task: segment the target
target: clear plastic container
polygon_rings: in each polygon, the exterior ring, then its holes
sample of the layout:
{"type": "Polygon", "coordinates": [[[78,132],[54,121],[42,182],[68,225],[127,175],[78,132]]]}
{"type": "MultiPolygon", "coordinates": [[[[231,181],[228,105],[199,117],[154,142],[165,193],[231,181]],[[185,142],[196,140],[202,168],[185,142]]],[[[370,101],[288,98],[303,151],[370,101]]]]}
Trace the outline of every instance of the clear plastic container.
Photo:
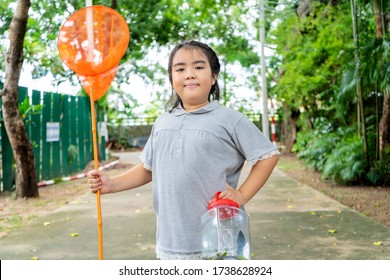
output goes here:
{"type": "Polygon", "coordinates": [[[235,260],[240,259],[249,260],[251,256],[249,222],[246,213],[240,209],[237,203],[228,199],[219,199],[220,191],[216,195],[215,200],[208,207],[208,211],[202,215],[202,247],[203,245],[202,256],[205,259],[233,259],[235,260]]]}

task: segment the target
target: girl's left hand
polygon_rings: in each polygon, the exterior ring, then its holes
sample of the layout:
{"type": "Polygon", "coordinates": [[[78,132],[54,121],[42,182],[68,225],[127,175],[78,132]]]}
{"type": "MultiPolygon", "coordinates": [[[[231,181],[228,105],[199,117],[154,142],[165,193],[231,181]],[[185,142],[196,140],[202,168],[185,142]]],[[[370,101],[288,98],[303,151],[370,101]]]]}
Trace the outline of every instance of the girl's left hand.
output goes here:
{"type": "Polygon", "coordinates": [[[242,191],[237,190],[228,184],[226,184],[226,188],[225,189],[219,196],[220,199],[229,199],[234,201],[240,205],[238,206],[241,206],[246,203],[245,202],[244,198],[241,192],[242,191]]]}

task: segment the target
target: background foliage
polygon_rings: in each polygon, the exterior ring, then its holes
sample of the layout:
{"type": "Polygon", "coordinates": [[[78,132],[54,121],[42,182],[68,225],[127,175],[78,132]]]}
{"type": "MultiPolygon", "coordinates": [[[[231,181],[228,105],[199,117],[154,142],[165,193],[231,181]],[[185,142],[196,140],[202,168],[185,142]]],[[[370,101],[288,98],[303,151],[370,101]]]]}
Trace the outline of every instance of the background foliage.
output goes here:
{"type": "MultiPolygon", "coordinates": [[[[347,184],[365,183],[379,185],[390,185],[389,148],[381,150],[379,140],[384,134],[379,125],[386,105],[385,98],[388,94],[390,83],[390,41],[388,35],[389,1],[377,0],[266,0],[266,42],[270,52],[267,58],[267,72],[269,96],[278,102],[277,119],[282,127],[279,137],[288,151],[296,152],[309,166],[322,172],[324,178],[347,184]],[[353,22],[351,3],[356,3],[358,8],[358,48],[354,41],[353,22]],[[373,3],[380,4],[383,28],[383,36],[378,36],[378,24],[373,3]],[[362,90],[361,99],[356,91],[358,84],[362,90]]],[[[164,109],[164,105],[171,92],[167,79],[166,65],[168,52],[175,44],[183,40],[194,39],[204,41],[212,46],[220,56],[222,70],[219,80],[222,86],[222,102],[226,105],[245,112],[253,111],[255,99],[241,99],[236,97],[242,85],[256,92],[260,91],[259,38],[258,1],[234,0],[209,1],[203,0],[159,0],[141,1],[95,0],[94,4],[110,6],[122,14],[128,23],[131,31],[130,45],[121,63],[121,68],[106,98],[99,100],[99,105],[107,109],[109,121],[118,124],[124,119],[135,115],[135,110],[139,104],[133,93],[122,89],[120,85],[129,83],[131,75],[139,75],[152,88],[153,100],[143,111],[144,116],[157,117],[164,109]],[[160,54],[157,60],[152,58],[151,53],[160,54]]],[[[33,66],[33,77],[38,78],[51,74],[56,84],[68,81],[78,84],[74,74],[63,65],[57,52],[56,41],[60,26],[71,14],[85,5],[85,0],[44,1],[32,1],[24,47],[25,62],[33,66]]],[[[7,46],[8,29],[16,1],[0,0],[0,79],[4,79],[4,59],[7,46]]]]}
{"type": "MultiPolygon", "coordinates": [[[[351,12],[351,1],[290,1],[283,13],[282,19],[276,27],[270,30],[270,40],[275,47],[275,54],[271,67],[273,82],[270,83],[272,95],[283,101],[284,109],[283,117],[289,119],[289,128],[297,130],[295,145],[289,147],[305,161],[308,166],[321,172],[323,177],[339,183],[350,184],[366,183],[380,185],[389,185],[389,149],[379,152],[379,123],[382,116],[384,94],[388,94],[389,81],[388,77],[390,56],[388,46],[389,42],[387,34],[389,7],[387,1],[376,1],[382,5],[383,22],[386,29],[383,37],[377,38],[373,1],[356,1],[358,9],[359,62],[355,56],[356,47],[353,40],[353,24],[351,12]],[[356,89],[358,82],[362,90],[362,100],[360,101],[356,89]],[[360,111],[359,102],[363,103],[364,115],[360,111]],[[365,155],[365,142],[368,148],[365,155]],[[365,129],[361,130],[364,122],[365,129]],[[357,70],[361,78],[357,74],[357,70]]],[[[280,18],[276,13],[274,18],[280,18]]]]}

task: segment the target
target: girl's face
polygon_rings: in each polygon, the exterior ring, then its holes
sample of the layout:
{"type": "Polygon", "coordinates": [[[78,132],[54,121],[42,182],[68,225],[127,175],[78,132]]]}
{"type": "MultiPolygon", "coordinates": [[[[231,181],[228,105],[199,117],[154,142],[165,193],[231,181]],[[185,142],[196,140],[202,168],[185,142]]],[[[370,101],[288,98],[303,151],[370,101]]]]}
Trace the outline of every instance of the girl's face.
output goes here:
{"type": "Polygon", "coordinates": [[[194,111],[208,104],[208,98],[212,85],[214,85],[217,77],[213,74],[207,57],[199,49],[188,49],[185,48],[178,50],[174,56],[172,63],[172,86],[181,99],[185,110],[188,111],[194,111]]]}

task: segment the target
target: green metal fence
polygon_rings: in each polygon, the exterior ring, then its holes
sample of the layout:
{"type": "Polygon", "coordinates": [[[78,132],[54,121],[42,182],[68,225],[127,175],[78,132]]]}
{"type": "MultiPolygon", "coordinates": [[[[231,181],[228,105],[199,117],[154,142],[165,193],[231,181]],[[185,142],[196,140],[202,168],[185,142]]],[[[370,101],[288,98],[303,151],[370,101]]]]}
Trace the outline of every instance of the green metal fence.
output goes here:
{"type": "MultiPolygon", "coordinates": [[[[35,160],[37,180],[40,181],[52,179],[70,175],[78,172],[86,167],[87,163],[93,160],[93,153],[90,108],[90,102],[88,97],[80,96],[74,96],[33,90],[28,95],[28,88],[23,87],[19,87],[19,103],[23,102],[26,98],[29,102],[30,106],[37,105],[44,105],[39,113],[30,115],[24,121],[27,133],[32,144],[35,160]]],[[[14,162],[12,150],[2,119],[1,112],[1,100],[0,102],[0,150],[1,160],[0,177],[1,191],[11,191],[14,186],[14,162]]],[[[99,148],[99,160],[106,160],[105,147],[105,137],[98,134],[99,148]]],[[[103,119],[103,112],[97,111],[97,122],[103,119]]],[[[3,87],[0,82],[0,89],[3,87]]]]}

